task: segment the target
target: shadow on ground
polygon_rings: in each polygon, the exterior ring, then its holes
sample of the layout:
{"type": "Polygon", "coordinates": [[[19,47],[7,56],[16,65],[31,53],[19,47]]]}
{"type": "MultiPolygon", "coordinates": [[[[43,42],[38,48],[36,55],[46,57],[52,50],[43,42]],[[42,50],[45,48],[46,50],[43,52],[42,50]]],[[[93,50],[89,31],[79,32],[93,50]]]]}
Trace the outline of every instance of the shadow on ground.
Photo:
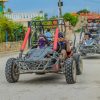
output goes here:
{"type": "MultiPolygon", "coordinates": [[[[31,77],[31,79],[30,79],[29,80],[27,79],[27,80],[21,80],[18,82],[20,84],[22,83],[22,84],[36,84],[36,85],[39,85],[39,84],[66,84],[66,81],[64,75],[59,75],[59,74],[46,74],[46,75],[37,75],[37,76],[35,75],[35,77],[33,77],[33,78],[31,77]]],[[[33,74],[34,75],[34,74],[33,74]]]]}
{"type": "Polygon", "coordinates": [[[100,56],[88,56],[84,57],[81,58],[85,59],[92,60],[100,59],[100,56]]]}

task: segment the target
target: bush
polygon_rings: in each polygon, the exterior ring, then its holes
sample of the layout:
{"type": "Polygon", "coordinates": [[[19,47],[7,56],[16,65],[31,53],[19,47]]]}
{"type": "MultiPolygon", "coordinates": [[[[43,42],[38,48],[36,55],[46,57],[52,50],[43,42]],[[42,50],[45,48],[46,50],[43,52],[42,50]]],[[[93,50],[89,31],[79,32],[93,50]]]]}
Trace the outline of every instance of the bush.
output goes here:
{"type": "Polygon", "coordinates": [[[83,9],[79,11],[78,10],[77,14],[86,13],[90,13],[90,11],[86,9],[83,9]]]}
{"type": "Polygon", "coordinates": [[[24,36],[24,32],[23,32],[23,26],[20,24],[13,22],[12,20],[10,20],[5,17],[6,16],[0,15],[0,44],[1,42],[5,42],[6,41],[6,33],[8,33],[8,41],[15,41],[16,40],[16,36],[22,37],[21,36],[24,36]],[[15,36],[15,35],[17,35],[15,36]],[[22,31],[21,30],[22,30],[22,31]]]}
{"type": "Polygon", "coordinates": [[[76,32],[77,33],[81,32],[81,28],[74,31],[76,32]]]}
{"type": "MultiPolygon", "coordinates": [[[[52,21],[47,21],[50,20],[54,20],[58,17],[54,16],[50,17],[52,18],[46,19],[45,17],[41,17],[37,16],[38,17],[33,18],[33,22],[35,20],[39,21],[42,20],[46,20],[41,24],[46,25],[48,26],[44,26],[44,29],[51,28],[55,28],[53,25],[52,21]],[[50,26],[49,27],[49,25],[50,25],[50,26]]],[[[40,25],[40,22],[37,22],[37,25],[40,25]]],[[[34,22],[33,25],[34,27],[34,22]]]]}
{"type": "Polygon", "coordinates": [[[78,16],[73,16],[73,15],[69,13],[65,13],[63,16],[63,17],[65,21],[69,21],[69,23],[73,26],[75,26],[77,24],[78,20],[78,16]]]}

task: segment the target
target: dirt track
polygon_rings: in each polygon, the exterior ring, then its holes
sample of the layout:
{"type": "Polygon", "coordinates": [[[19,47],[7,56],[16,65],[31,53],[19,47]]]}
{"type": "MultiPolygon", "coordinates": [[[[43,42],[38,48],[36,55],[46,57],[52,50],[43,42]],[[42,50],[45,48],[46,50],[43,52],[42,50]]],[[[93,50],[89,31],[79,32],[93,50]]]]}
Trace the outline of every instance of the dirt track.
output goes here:
{"type": "Polygon", "coordinates": [[[5,56],[0,59],[0,100],[100,100],[100,55],[99,57],[95,57],[84,59],[84,71],[83,75],[77,77],[77,83],[73,85],[70,85],[66,84],[65,79],[65,78],[63,75],[49,74],[42,76],[36,76],[35,74],[25,75],[21,75],[19,82],[15,84],[10,84],[6,81],[4,73],[5,65],[6,60],[12,56],[5,56]]]}
{"type": "Polygon", "coordinates": [[[5,71],[4,73],[5,67],[5,65],[8,58],[16,56],[17,55],[13,55],[13,54],[9,56],[9,53],[8,55],[2,56],[0,56],[0,100],[100,100],[100,55],[95,57],[89,57],[83,60],[84,68],[84,70],[83,75],[79,76],[77,76],[77,83],[72,85],[70,85],[66,84],[65,78],[64,75],[51,74],[47,74],[42,76],[36,76],[35,74],[25,75],[21,75],[20,78],[19,82],[14,84],[10,84],[6,81],[5,76],[5,71]]]}

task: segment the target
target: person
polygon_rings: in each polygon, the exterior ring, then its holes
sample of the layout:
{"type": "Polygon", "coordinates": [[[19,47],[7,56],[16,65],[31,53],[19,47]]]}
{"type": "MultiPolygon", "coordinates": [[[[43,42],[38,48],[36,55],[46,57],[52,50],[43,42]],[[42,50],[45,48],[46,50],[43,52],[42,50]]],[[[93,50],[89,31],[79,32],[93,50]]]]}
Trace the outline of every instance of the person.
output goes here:
{"type": "Polygon", "coordinates": [[[93,22],[93,31],[96,32],[97,30],[97,26],[98,24],[95,19],[93,22]]]}
{"type": "Polygon", "coordinates": [[[88,33],[86,33],[84,37],[84,40],[89,40],[91,37],[92,36],[88,33]]]}
{"type": "Polygon", "coordinates": [[[92,20],[88,20],[88,22],[87,27],[89,32],[92,33],[93,29],[93,21],[92,20]]]}
{"type": "Polygon", "coordinates": [[[60,43],[61,47],[61,52],[60,59],[65,59],[71,56],[72,54],[72,49],[70,44],[69,41],[64,39],[64,37],[60,31],[58,38],[58,43],[60,43]]]}
{"type": "Polygon", "coordinates": [[[60,48],[63,49],[65,48],[65,44],[64,37],[62,32],[59,32],[58,37],[58,46],[62,47],[60,48]]]}
{"type": "Polygon", "coordinates": [[[52,41],[53,35],[52,37],[52,33],[51,33],[49,28],[48,28],[46,33],[44,34],[48,41],[52,41]]]}
{"type": "Polygon", "coordinates": [[[84,36],[83,40],[81,41],[80,42],[80,43],[85,44],[85,42],[91,40],[92,38],[90,33],[86,33],[84,36]]]}
{"type": "Polygon", "coordinates": [[[42,49],[43,48],[48,44],[48,42],[46,38],[43,34],[41,34],[39,35],[38,44],[38,48],[42,49]]]}

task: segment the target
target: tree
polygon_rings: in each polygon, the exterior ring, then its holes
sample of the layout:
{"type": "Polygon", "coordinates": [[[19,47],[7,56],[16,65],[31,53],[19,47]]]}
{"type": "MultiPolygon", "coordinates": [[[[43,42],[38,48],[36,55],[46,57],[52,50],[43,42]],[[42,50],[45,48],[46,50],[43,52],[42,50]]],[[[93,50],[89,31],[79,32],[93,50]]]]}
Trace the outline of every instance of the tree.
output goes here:
{"type": "Polygon", "coordinates": [[[75,26],[77,24],[78,20],[78,16],[73,16],[73,15],[69,13],[65,13],[63,16],[63,17],[65,21],[69,21],[69,23],[73,26],[75,26]]]}
{"type": "Polygon", "coordinates": [[[39,10],[39,13],[43,13],[42,9],[40,12],[39,10]]]}
{"type": "Polygon", "coordinates": [[[20,29],[21,26],[22,28],[24,27],[20,24],[16,23],[11,20],[7,19],[5,16],[1,15],[0,16],[0,43],[3,42],[7,41],[6,40],[6,31],[8,34],[8,41],[15,41],[15,37],[16,38],[14,33],[19,34],[19,36],[20,38],[22,34],[24,37],[24,32],[21,32],[21,33],[18,31],[16,31],[20,29]]]}
{"type": "Polygon", "coordinates": [[[46,19],[48,19],[48,14],[46,12],[44,15],[45,20],[46,19]]]}
{"type": "Polygon", "coordinates": [[[56,19],[59,17],[57,16],[54,16],[50,17],[51,20],[56,19]]]}
{"type": "Polygon", "coordinates": [[[38,16],[36,17],[35,17],[31,20],[41,20],[45,18],[38,16]]]}
{"type": "Polygon", "coordinates": [[[7,11],[8,13],[12,13],[12,9],[10,8],[8,8],[7,11]]]}
{"type": "Polygon", "coordinates": [[[78,10],[77,14],[84,13],[90,13],[90,11],[86,9],[84,9],[79,11],[78,10]]]}

